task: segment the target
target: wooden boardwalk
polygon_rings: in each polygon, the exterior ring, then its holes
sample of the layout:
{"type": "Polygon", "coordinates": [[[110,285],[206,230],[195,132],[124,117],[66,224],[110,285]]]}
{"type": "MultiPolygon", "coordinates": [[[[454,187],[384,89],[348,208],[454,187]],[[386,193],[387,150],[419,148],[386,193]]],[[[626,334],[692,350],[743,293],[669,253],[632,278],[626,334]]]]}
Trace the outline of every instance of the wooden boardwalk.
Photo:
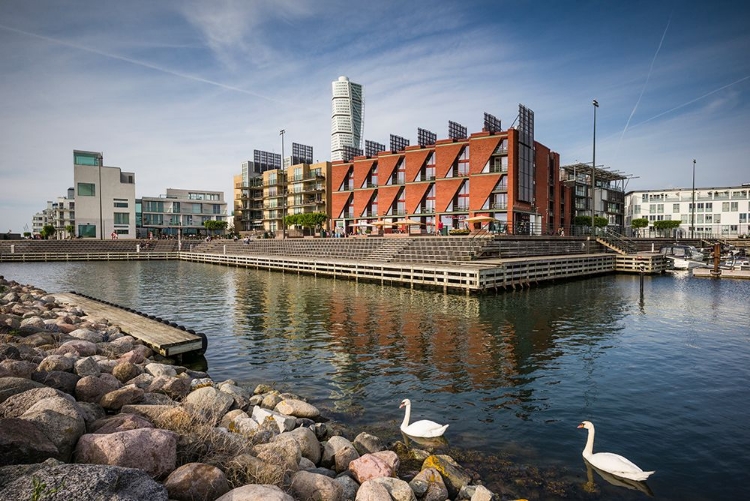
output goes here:
{"type": "Polygon", "coordinates": [[[112,324],[119,326],[122,331],[142,341],[151,349],[166,357],[173,357],[192,352],[201,353],[205,351],[205,338],[178,328],[124,309],[72,293],[55,293],[54,295],[58,302],[80,307],[88,317],[108,319],[112,324]]]}

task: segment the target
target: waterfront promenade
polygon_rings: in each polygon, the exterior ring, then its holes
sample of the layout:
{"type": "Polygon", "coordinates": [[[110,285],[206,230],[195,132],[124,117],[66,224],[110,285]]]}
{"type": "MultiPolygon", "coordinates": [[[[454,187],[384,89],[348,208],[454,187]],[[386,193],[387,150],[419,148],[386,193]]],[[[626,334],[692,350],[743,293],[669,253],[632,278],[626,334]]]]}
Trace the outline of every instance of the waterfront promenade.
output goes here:
{"type": "Polygon", "coordinates": [[[667,268],[662,257],[652,252],[619,252],[598,241],[580,237],[501,237],[479,235],[454,237],[378,237],[274,239],[191,241],[162,240],[150,241],[90,241],[86,240],[42,241],[31,240],[0,243],[0,262],[15,262],[97,260],[180,260],[321,276],[359,281],[369,281],[414,288],[425,288],[470,294],[527,287],[543,282],[619,272],[659,274],[667,268]]]}

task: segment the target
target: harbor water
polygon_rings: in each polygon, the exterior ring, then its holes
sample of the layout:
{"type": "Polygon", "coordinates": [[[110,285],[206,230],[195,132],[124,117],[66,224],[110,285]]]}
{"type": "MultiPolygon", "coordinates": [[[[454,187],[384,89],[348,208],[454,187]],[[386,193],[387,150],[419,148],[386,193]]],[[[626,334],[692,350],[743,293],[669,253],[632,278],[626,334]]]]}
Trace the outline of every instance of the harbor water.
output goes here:
{"type": "Polygon", "coordinates": [[[660,500],[744,499],[750,490],[750,384],[750,281],[698,279],[686,274],[646,276],[642,296],[638,275],[609,275],[481,296],[469,296],[246,269],[172,261],[166,262],[0,263],[0,276],[55,292],[73,290],[171,320],[208,335],[207,367],[214,380],[232,379],[251,388],[259,382],[273,382],[278,389],[304,395],[326,415],[357,430],[365,430],[389,442],[403,439],[398,429],[404,414],[398,405],[404,397],[412,400],[412,419],[428,419],[449,424],[442,447],[478,472],[491,489],[512,481],[512,492],[531,499],[556,499],[564,491],[568,499],[645,499],[644,489],[660,500]],[[597,432],[594,450],[621,453],[645,470],[657,470],[643,490],[614,486],[594,472],[590,481],[581,454],[587,434],[576,427],[583,419],[594,422],[597,432]]]}

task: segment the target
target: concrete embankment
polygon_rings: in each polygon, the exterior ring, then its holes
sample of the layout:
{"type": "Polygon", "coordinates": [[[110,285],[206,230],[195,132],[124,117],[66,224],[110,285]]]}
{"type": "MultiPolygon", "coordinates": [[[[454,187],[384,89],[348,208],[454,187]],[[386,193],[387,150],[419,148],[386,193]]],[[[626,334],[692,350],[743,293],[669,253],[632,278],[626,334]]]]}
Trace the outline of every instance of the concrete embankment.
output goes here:
{"type": "MultiPolygon", "coordinates": [[[[250,390],[230,381],[214,381],[207,372],[192,370],[158,354],[105,318],[94,318],[76,305],[58,303],[52,294],[0,278],[0,500],[42,499],[257,500],[485,500],[500,499],[448,455],[435,454],[400,442],[387,446],[377,437],[364,432],[355,435],[321,416],[320,410],[297,394],[280,392],[265,383],[250,390]]],[[[515,497],[509,489],[503,499],[515,497]]]]}

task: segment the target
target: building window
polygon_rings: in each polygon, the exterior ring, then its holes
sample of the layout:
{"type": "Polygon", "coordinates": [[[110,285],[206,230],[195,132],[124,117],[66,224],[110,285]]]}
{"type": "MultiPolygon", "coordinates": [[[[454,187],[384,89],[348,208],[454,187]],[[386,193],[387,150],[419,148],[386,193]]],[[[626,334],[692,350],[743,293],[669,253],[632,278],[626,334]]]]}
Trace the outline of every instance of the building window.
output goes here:
{"type": "Polygon", "coordinates": [[[114,201],[114,207],[117,208],[128,208],[128,200],[116,199],[114,201]]]}
{"type": "Polygon", "coordinates": [[[78,196],[96,196],[96,188],[94,183],[78,183],[78,188],[77,192],[78,196]]]}
{"type": "Polygon", "coordinates": [[[114,224],[127,225],[129,224],[129,213],[125,212],[125,213],[116,212],[112,215],[114,215],[114,224]]]}
{"type": "Polygon", "coordinates": [[[673,213],[680,213],[680,205],[679,203],[675,203],[674,205],[673,203],[673,213]]]}
{"type": "Polygon", "coordinates": [[[739,208],[738,206],[738,202],[730,202],[730,211],[733,212],[738,212],[739,208]]]}
{"type": "Polygon", "coordinates": [[[90,224],[79,224],[78,227],[78,235],[83,238],[96,238],[96,225],[90,224]]]}

